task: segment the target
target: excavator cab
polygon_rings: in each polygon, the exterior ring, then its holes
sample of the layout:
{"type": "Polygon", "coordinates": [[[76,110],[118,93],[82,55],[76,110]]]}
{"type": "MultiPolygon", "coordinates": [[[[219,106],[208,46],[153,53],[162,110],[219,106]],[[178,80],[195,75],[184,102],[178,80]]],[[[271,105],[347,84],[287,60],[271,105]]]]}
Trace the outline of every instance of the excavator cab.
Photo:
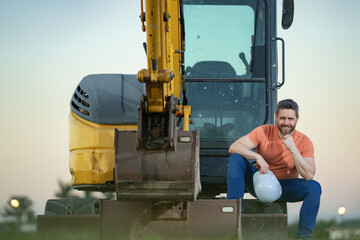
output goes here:
{"type": "Polygon", "coordinates": [[[200,129],[200,170],[203,196],[212,196],[226,191],[226,176],[228,152],[229,146],[240,137],[248,133],[256,127],[265,123],[271,123],[273,114],[271,107],[274,100],[269,92],[269,86],[273,81],[270,75],[271,69],[267,67],[271,59],[264,56],[270,56],[269,50],[274,46],[271,39],[271,27],[269,23],[270,14],[266,2],[262,0],[254,1],[202,1],[184,0],[183,5],[186,49],[185,54],[185,67],[186,95],[188,102],[192,107],[192,123],[190,129],[200,129]]]}

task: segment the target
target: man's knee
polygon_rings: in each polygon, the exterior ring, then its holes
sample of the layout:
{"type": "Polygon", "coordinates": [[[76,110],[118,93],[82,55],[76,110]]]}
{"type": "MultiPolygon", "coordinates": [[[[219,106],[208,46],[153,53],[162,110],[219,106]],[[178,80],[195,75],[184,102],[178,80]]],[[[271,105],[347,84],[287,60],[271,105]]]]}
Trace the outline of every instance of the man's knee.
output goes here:
{"type": "Polygon", "coordinates": [[[320,196],[322,192],[322,190],[321,186],[317,181],[313,180],[310,180],[306,181],[306,182],[308,194],[309,192],[312,195],[316,196],[320,196]]]}
{"type": "Polygon", "coordinates": [[[229,161],[242,162],[246,160],[243,156],[237,153],[233,153],[235,154],[231,154],[229,158],[229,161]]]}
{"type": "Polygon", "coordinates": [[[230,155],[228,164],[228,168],[235,168],[240,167],[244,168],[245,167],[245,163],[246,159],[241,155],[236,153],[230,155]]]}

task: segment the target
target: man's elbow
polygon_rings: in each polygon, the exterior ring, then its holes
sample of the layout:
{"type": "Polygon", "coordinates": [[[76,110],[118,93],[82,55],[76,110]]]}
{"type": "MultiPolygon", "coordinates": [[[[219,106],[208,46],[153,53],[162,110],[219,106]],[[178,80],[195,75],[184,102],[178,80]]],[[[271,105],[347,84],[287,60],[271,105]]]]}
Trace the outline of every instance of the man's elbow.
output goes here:
{"type": "Polygon", "coordinates": [[[312,180],[313,179],[315,175],[315,170],[314,172],[308,173],[304,176],[302,177],[306,180],[312,180]]]}
{"type": "Polygon", "coordinates": [[[308,175],[303,178],[306,180],[312,180],[314,176],[312,175],[308,175]]]}
{"type": "Polygon", "coordinates": [[[232,144],[229,149],[228,148],[228,152],[231,154],[234,154],[235,152],[234,147],[232,144]]]}

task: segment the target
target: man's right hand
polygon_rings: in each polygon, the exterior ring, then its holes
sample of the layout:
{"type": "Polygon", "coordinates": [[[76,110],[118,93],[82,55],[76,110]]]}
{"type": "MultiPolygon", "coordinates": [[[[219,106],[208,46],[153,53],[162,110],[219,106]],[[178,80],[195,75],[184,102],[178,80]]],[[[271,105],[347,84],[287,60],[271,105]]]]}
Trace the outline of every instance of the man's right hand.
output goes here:
{"type": "Polygon", "coordinates": [[[256,160],[256,164],[259,170],[260,174],[266,174],[269,170],[269,166],[266,161],[265,161],[261,155],[258,155],[255,160],[256,160]]]}
{"type": "Polygon", "coordinates": [[[266,174],[269,170],[269,166],[266,161],[265,161],[261,155],[251,150],[255,148],[256,147],[247,135],[241,137],[230,146],[229,151],[232,154],[237,153],[248,159],[256,160],[256,164],[255,165],[259,170],[260,174],[266,174]]]}

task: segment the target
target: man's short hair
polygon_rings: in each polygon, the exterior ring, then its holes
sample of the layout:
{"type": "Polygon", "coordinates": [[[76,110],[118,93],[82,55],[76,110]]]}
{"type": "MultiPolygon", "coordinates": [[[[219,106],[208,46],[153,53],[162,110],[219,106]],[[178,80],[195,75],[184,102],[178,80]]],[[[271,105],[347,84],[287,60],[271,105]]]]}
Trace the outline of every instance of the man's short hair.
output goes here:
{"type": "Polygon", "coordinates": [[[280,110],[283,109],[291,109],[295,111],[297,118],[299,115],[299,108],[297,103],[291,99],[286,99],[279,102],[278,103],[276,109],[276,114],[278,115],[280,110]]]}

